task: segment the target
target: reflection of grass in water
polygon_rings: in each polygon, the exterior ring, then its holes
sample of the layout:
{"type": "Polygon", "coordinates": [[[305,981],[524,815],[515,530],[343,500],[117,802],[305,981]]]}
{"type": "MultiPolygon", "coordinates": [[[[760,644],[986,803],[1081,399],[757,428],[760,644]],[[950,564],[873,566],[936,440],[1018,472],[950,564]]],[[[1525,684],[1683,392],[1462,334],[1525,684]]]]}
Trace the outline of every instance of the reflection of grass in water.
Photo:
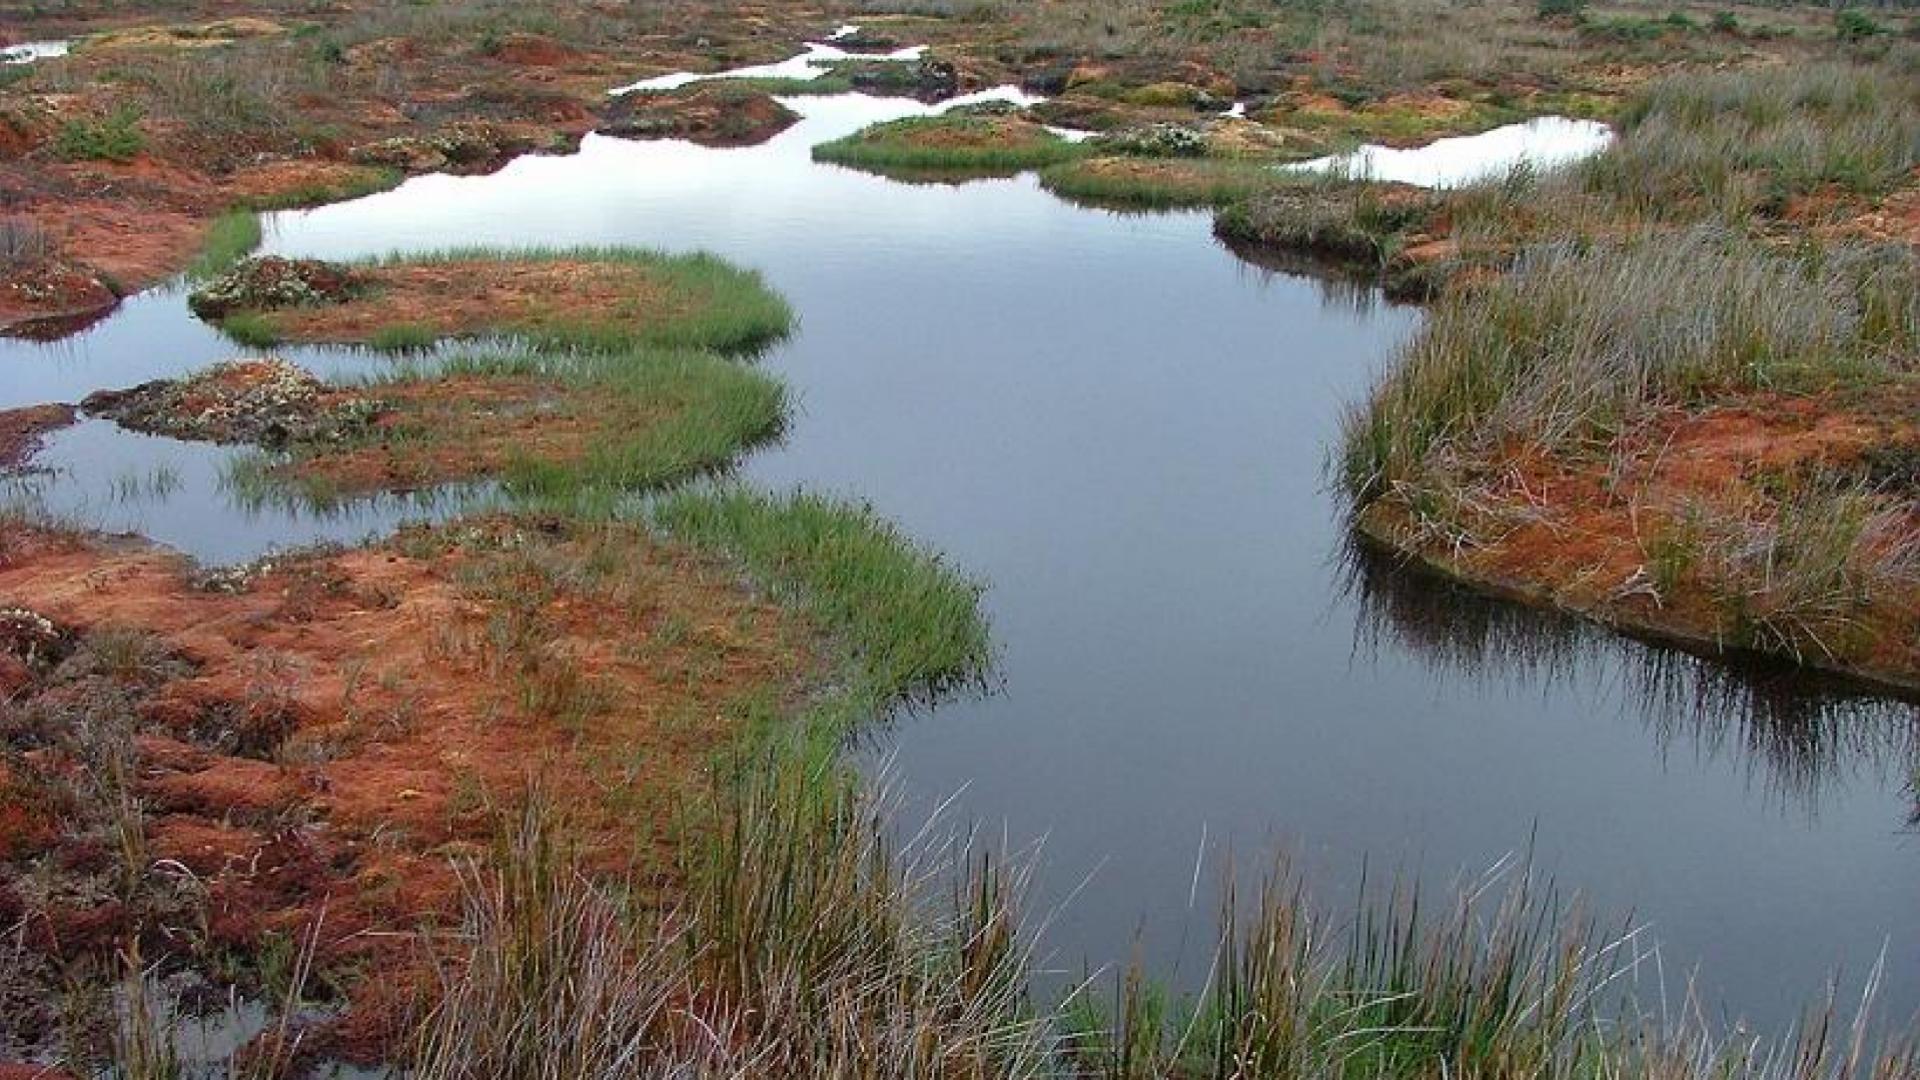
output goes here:
{"type": "Polygon", "coordinates": [[[1597,674],[1611,666],[1625,670],[1625,705],[1645,721],[1662,746],[1684,737],[1709,757],[1726,755],[1743,763],[1771,794],[1815,808],[1827,790],[1862,772],[1898,782],[1920,766],[1920,730],[1909,706],[1874,696],[1835,679],[1815,676],[1758,658],[1704,657],[1627,637],[1579,617],[1488,597],[1398,559],[1363,539],[1352,538],[1344,556],[1345,589],[1359,608],[1356,629],[1364,648],[1376,652],[1385,641],[1405,649],[1438,671],[1502,685],[1518,677],[1548,688],[1586,686],[1590,692],[1605,692],[1597,674]]]}
{"type": "Polygon", "coordinates": [[[208,279],[223,273],[258,247],[263,237],[259,216],[251,210],[234,210],[220,216],[210,225],[201,251],[189,268],[188,277],[193,280],[208,279]]]}
{"type": "Polygon", "coordinates": [[[147,501],[164,501],[184,485],[176,467],[165,463],[153,466],[144,472],[134,468],[123,472],[110,481],[109,490],[114,501],[123,504],[147,501]]]}
{"type": "Polygon", "coordinates": [[[499,491],[493,482],[447,484],[408,492],[346,492],[324,475],[289,474],[283,470],[286,456],[262,451],[237,453],[221,465],[220,489],[236,508],[250,515],[277,514],[296,519],[343,522],[371,509],[388,508],[432,518],[446,518],[481,507],[499,491]]]}

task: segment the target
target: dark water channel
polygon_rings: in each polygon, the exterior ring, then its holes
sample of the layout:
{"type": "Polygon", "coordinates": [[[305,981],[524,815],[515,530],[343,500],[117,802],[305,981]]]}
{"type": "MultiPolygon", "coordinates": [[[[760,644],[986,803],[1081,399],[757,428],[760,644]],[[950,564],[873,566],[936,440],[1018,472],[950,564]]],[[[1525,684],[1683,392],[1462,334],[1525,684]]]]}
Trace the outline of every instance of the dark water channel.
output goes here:
{"type": "MultiPolygon", "coordinates": [[[[1215,243],[1205,215],[1116,216],[1055,201],[1030,178],[914,187],[809,162],[808,146],[920,105],[850,97],[794,100],[807,119],[768,145],[738,151],[590,138],[577,156],[523,159],[489,178],[429,177],[357,202],[271,219],[269,250],[332,257],[464,243],[626,243],[712,251],[762,270],[802,315],[800,333],[763,361],[791,383],[802,405],[789,440],[746,463],[751,480],[858,496],[983,581],[1001,660],[998,691],[897,719],[877,752],[916,805],[959,794],[954,809],[1023,845],[1043,838],[1039,896],[1056,901],[1088,882],[1053,921],[1047,947],[1063,968],[1145,956],[1192,980],[1205,962],[1219,858],[1228,851],[1255,871],[1285,849],[1324,899],[1343,903],[1368,858],[1376,875],[1398,867],[1440,886],[1532,847],[1535,865],[1606,912],[1647,923],[1671,979],[1699,965],[1701,993],[1736,1013],[1780,1023],[1837,968],[1854,982],[1887,949],[1885,1007],[1902,1018],[1920,1005],[1920,844],[1909,824],[1917,713],[1911,706],[1835,695],[1774,675],[1741,673],[1456,593],[1372,560],[1350,561],[1322,468],[1343,407],[1357,399],[1420,316],[1363,290],[1258,268],[1215,243]]],[[[32,487],[53,507],[228,561],[286,543],[380,532],[418,507],[378,503],[336,518],[240,505],[219,484],[225,453],[87,424],[53,439],[32,487]]],[[[4,404],[65,400],[237,355],[165,292],[142,297],[94,329],[58,345],[0,344],[4,404]]],[[[346,351],[293,351],[322,372],[353,372],[384,362],[346,351]]]]}

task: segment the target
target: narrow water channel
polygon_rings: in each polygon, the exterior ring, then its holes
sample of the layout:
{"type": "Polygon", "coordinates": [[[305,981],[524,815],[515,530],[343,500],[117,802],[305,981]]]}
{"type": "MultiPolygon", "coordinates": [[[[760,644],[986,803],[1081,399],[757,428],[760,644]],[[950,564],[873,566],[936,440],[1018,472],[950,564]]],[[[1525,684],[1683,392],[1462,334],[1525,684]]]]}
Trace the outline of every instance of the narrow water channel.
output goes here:
{"type": "MultiPolygon", "coordinates": [[[[1646,923],[1674,983],[1698,966],[1700,995],[1761,1022],[1782,1023],[1837,970],[1853,984],[1886,948],[1884,1008],[1903,1019],[1920,1005],[1920,841],[1912,830],[1916,713],[1911,705],[1838,695],[1777,674],[1741,673],[1503,605],[1482,603],[1374,560],[1352,559],[1322,469],[1339,421],[1421,317],[1368,291],[1262,269],[1215,243],[1205,214],[1123,216],[1066,205],[1030,178],[916,187],[810,162],[809,146],[924,106],[851,96],[792,100],[805,120],[765,146],[730,150],[590,138],[575,156],[521,159],[492,177],[421,177],[390,193],[269,221],[269,251],[332,258],[470,243],[627,244],[712,251],[763,271],[802,316],[798,335],[762,361],[791,383],[801,405],[788,440],[746,462],[750,480],[861,497],[983,582],[1001,662],[994,691],[897,718],[869,754],[921,808],[958,794],[954,810],[1022,846],[1040,841],[1039,901],[1072,900],[1050,923],[1047,954],[1068,970],[1142,955],[1190,985],[1205,966],[1221,859],[1258,871],[1284,850],[1325,901],[1344,901],[1366,865],[1443,886],[1519,852],[1605,913],[1646,923]]],[[[53,506],[224,562],[287,543],[381,532],[419,507],[379,503],[338,517],[239,505],[218,483],[225,451],[133,436],[91,422],[53,438],[30,485],[53,506]]],[[[61,344],[0,343],[4,405],[60,400],[202,366],[240,351],[189,317],[178,294],[158,291],[61,344]]],[[[296,349],[289,357],[329,374],[385,362],[353,352],[296,349]]]]}

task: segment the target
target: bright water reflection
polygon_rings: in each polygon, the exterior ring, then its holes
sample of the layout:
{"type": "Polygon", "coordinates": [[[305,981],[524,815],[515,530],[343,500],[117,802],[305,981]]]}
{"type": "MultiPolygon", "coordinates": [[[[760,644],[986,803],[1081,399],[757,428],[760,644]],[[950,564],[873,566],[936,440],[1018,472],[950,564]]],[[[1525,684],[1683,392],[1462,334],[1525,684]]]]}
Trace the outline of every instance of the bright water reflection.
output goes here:
{"type": "Polygon", "coordinates": [[[1606,123],[1557,117],[1542,117],[1473,135],[1441,139],[1417,148],[1399,148],[1368,144],[1349,152],[1282,167],[1288,171],[1323,172],[1432,188],[1456,187],[1504,174],[1520,164],[1542,171],[1587,158],[1605,148],[1614,136],[1606,123]]]}

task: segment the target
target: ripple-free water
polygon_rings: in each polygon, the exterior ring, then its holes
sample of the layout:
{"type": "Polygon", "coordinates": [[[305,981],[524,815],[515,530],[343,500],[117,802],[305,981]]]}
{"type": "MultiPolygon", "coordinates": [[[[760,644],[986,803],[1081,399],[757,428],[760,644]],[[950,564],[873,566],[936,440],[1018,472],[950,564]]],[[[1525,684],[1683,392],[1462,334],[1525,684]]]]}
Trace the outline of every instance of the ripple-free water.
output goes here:
{"type": "MultiPolygon", "coordinates": [[[[1322,472],[1343,409],[1358,399],[1421,316],[1362,290],[1254,268],[1213,241],[1205,214],[1123,216],[1076,208],[1043,193],[1032,178],[915,187],[809,161],[809,146],[925,106],[852,96],[792,99],[804,121],[763,147],[727,149],[589,138],[574,156],[522,158],[492,177],[425,177],[357,202],[273,217],[266,246],[275,253],[335,257],[455,244],[620,243],[709,250],[763,271],[802,316],[797,336],[762,361],[793,385],[801,405],[787,441],[745,463],[750,480],[861,497],[981,581],[1001,658],[999,691],[900,718],[880,738],[897,782],[925,806],[958,792],[957,809],[1022,843],[1044,837],[1041,898],[1061,899],[1092,875],[1049,930],[1048,950],[1064,968],[1127,959],[1140,933],[1146,956],[1192,983],[1204,968],[1221,853],[1256,871],[1284,848],[1327,903],[1344,901],[1368,858],[1375,875],[1400,867],[1440,886],[1530,847],[1536,866],[1613,916],[1632,911],[1662,942],[1669,976],[1699,965],[1702,996],[1760,1020],[1780,1023],[1838,967],[1857,977],[1887,948],[1886,1004],[1902,1018],[1920,1003],[1920,851],[1908,826],[1915,712],[1903,704],[1825,696],[1803,682],[1737,672],[1610,637],[1577,623],[1471,599],[1370,560],[1347,560],[1340,510],[1322,472]]],[[[162,293],[60,346],[0,345],[9,403],[54,399],[199,367],[235,353],[162,293]]],[[[230,539],[239,510],[201,492],[166,527],[185,549],[225,557],[262,539],[230,539]]],[[[85,425],[52,441],[71,469],[121,467],[79,447],[98,432],[85,425]]],[[[362,354],[314,350],[299,358],[341,371],[378,362],[362,354]]]]}

